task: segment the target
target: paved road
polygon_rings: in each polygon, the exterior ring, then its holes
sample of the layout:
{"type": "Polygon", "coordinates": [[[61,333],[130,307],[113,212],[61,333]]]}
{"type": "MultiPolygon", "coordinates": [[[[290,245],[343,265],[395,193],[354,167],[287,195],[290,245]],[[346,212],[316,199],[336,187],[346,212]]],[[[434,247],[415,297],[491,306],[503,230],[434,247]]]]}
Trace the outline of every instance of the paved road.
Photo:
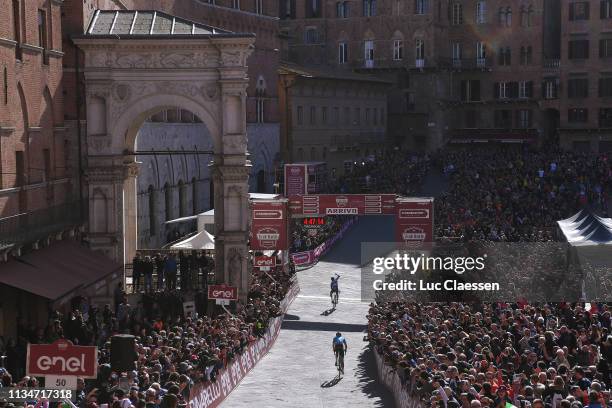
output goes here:
{"type": "Polygon", "coordinates": [[[223,408],[260,407],[273,408],[278,407],[287,408],[390,407],[394,406],[392,397],[385,388],[376,382],[376,372],[373,356],[363,341],[368,304],[360,302],[360,241],[388,241],[393,239],[393,217],[371,216],[361,218],[349,231],[348,235],[334,247],[326,257],[314,267],[298,274],[301,291],[289,310],[276,343],[268,355],[263,358],[254,369],[230,395],[222,405],[223,408]],[[333,363],[331,341],[337,330],[347,338],[349,348],[345,361],[345,374],[339,382],[335,380],[337,372],[333,363]],[[334,271],[340,274],[340,302],[337,309],[331,314],[324,313],[331,308],[329,297],[329,280],[334,271]]]}

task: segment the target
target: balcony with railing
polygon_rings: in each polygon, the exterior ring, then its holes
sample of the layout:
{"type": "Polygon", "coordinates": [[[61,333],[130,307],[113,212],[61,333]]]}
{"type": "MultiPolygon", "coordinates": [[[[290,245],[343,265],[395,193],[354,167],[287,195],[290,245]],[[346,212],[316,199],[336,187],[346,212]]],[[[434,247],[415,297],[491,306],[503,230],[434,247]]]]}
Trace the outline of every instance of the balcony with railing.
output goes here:
{"type": "Polygon", "coordinates": [[[76,201],[55,206],[2,218],[0,218],[0,249],[20,245],[36,242],[49,236],[66,230],[70,228],[79,226],[82,222],[81,213],[81,202],[76,201]]]}
{"type": "Polygon", "coordinates": [[[493,64],[491,63],[493,62],[491,58],[446,58],[442,57],[438,58],[438,62],[439,66],[449,69],[462,70],[487,70],[491,68],[493,64]]]}
{"type": "Polygon", "coordinates": [[[552,71],[559,70],[560,66],[560,59],[558,58],[554,58],[550,59],[545,59],[544,58],[542,67],[546,70],[552,71]]]}

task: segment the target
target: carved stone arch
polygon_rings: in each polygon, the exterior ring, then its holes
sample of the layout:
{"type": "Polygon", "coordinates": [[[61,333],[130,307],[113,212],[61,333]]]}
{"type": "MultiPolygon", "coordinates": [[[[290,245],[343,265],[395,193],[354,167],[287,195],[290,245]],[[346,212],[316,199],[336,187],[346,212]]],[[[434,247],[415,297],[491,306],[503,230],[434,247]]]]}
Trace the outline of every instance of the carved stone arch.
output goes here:
{"type": "MultiPolygon", "coordinates": [[[[214,200],[216,233],[215,252],[215,274],[218,283],[230,282],[228,250],[232,249],[243,255],[239,270],[234,271],[239,295],[244,301],[248,292],[248,278],[246,260],[248,237],[248,181],[251,165],[247,156],[246,109],[248,80],[246,60],[253,50],[255,38],[251,35],[215,33],[174,36],[153,36],[124,34],[115,38],[94,34],[99,31],[87,29],[87,33],[72,39],[85,54],[84,70],[88,119],[88,156],[86,172],[90,200],[101,195],[94,195],[93,191],[104,191],[106,199],[98,198],[98,207],[105,202],[108,226],[104,229],[100,223],[88,223],[91,248],[105,251],[119,261],[129,263],[136,250],[137,236],[137,204],[136,200],[138,165],[134,157],[136,136],[141,126],[148,117],[165,109],[183,109],[196,115],[207,128],[212,140],[213,159],[210,166],[215,191],[214,200]],[[104,124],[96,129],[89,126],[100,122],[104,124]]],[[[96,219],[95,202],[91,201],[89,216],[91,222],[96,219]]],[[[202,26],[197,29],[206,31],[208,27],[202,26]]],[[[190,180],[185,173],[181,180],[190,180]]]]}

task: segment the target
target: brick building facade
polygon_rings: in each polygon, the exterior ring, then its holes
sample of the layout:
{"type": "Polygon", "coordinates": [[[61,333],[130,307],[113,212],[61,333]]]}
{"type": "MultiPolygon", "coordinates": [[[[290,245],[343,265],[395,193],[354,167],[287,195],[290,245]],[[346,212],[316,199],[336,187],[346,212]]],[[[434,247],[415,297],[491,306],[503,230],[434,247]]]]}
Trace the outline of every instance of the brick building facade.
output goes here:
{"type": "Polygon", "coordinates": [[[389,95],[389,133],[396,143],[402,143],[415,148],[436,148],[446,142],[479,139],[537,140],[542,144],[558,138],[565,148],[610,150],[612,113],[608,99],[612,85],[606,66],[612,51],[612,38],[608,33],[612,27],[612,3],[608,0],[577,1],[573,0],[399,0],[321,1],[280,0],[281,31],[289,35],[288,58],[300,64],[331,67],[368,73],[393,80],[396,85],[389,95]]]}

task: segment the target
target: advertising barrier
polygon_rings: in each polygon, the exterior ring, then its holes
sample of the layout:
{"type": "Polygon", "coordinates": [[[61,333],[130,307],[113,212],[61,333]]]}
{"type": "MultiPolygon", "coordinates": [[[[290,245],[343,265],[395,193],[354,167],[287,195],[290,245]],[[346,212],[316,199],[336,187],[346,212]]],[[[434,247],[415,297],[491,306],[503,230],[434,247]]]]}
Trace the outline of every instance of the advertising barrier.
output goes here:
{"type": "MultiPolygon", "coordinates": [[[[259,360],[264,357],[273,345],[278,335],[284,316],[280,316],[271,320],[264,336],[248,346],[242,354],[237,356],[232,362],[218,373],[214,383],[205,385],[201,384],[194,386],[191,390],[188,404],[188,408],[212,408],[217,407],[255,366],[259,360]]],[[[299,287],[296,280],[281,303],[281,309],[284,314],[297,295],[299,291],[299,287]]]]}
{"type": "Polygon", "coordinates": [[[384,360],[374,348],[373,352],[375,357],[379,382],[386,386],[392,393],[395,401],[396,407],[401,408],[425,408],[421,401],[411,396],[406,386],[402,381],[396,371],[384,363],[384,360]]]}
{"type": "Polygon", "coordinates": [[[254,200],[251,202],[252,220],[250,243],[251,250],[284,250],[288,249],[287,229],[287,199],[283,200],[254,200]]]}
{"type": "Polygon", "coordinates": [[[319,258],[326,254],[331,248],[337,240],[341,239],[350,226],[355,222],[355,218],[352,218],[344,224],[340,231],[312,250],[294,253],[291,255],[294,265],[299,266],[306,266],[318,262],[319,258]]]}

